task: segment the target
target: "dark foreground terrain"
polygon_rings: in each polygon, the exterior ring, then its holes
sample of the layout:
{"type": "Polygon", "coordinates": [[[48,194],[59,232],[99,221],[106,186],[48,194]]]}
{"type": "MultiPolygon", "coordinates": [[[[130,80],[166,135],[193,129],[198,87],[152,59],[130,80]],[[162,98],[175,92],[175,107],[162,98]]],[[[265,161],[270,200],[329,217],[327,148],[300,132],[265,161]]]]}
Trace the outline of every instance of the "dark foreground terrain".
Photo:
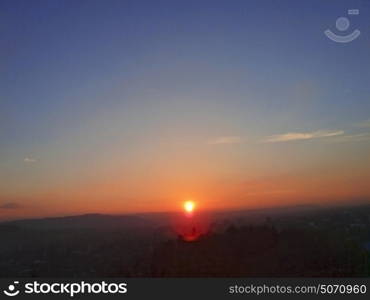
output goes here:
{"type": "Polygon", "coordinates": [[[314,207],[305,207],[215,214],[211,220],[207,231],[190,242],[184,240],[184,236],[175,231],[170,223],[171,216],[163,214],[124,216],[88,215],[73,217],[6,222],[0,224],[0,277],[207,277],[365,277],[370,276],[370,206],[364,206],[319,209],[314,207]]]}

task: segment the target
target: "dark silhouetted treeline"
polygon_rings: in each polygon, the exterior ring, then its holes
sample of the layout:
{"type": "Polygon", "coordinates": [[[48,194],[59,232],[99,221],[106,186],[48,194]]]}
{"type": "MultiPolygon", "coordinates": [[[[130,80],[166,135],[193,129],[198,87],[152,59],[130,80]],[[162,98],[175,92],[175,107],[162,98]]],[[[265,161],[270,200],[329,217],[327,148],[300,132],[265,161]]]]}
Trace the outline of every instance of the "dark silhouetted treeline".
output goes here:
{"type": "Polygon", "coordinates": [[[115,216],[89,215],[73,217],[20,221],[0,223],[0,277],[247,277],[370,277],[370,206],[363,207],[294,210],[273,212],[253,211],[253,215],[248,212],[229,213],[213,219],[208,232],[187,243],[182,236],[177,236],[170,224],[170,217],[164,214],[147,216],[115,216]]]}

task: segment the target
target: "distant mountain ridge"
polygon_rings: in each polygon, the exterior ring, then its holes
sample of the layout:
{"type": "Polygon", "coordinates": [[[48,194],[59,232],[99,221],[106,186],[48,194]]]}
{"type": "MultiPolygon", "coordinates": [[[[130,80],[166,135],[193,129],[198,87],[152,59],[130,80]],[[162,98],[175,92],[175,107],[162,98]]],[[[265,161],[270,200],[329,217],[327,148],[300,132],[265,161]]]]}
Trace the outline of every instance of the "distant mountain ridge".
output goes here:
{"type": "Polygon", "coordinates": [[[0,223],[0,226],[15,226],[23,228],[42,229],[67,229],[82,228],[87,229],[110,228],[121,228],[123,227],[128,228],[147,227],[154,224],[151,220],[135,215],[115,215],[93,214],[84,214],[86,215],[58,217],[34,219],[28,219],[4,222],[0,223]]]}

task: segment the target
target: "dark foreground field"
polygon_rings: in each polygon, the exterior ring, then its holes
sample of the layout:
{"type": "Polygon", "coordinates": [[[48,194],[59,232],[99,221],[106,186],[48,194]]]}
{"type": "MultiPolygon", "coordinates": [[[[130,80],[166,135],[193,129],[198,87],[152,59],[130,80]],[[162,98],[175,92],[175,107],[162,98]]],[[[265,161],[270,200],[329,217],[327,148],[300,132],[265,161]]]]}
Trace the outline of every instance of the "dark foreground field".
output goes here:
{"type": "Polygon", "coordinates": [[[370,206],[317,209],[313,207],[237,212],[214,215],[210,222],[209,230],[191,242],[184,241],[184,237],[173,229],[170,222],[171,216],[166,214],[123,216],[89,215],[50,219],[15,221],[0,224],[0,277],[7,277],[254,277],[370,277],[370,206]]]}

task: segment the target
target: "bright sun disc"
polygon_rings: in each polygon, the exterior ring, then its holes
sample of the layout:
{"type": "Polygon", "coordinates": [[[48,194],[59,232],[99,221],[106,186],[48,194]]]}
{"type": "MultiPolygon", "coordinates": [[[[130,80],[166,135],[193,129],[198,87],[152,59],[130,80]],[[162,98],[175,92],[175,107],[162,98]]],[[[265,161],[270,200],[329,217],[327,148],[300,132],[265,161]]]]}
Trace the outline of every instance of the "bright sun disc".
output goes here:
{"type": "Polygon", "coordinates": [[[186,201],[184,204],[184,210],[188,213],[192,213],[194,209],[195,205],[193,201],[186,201]]]}

